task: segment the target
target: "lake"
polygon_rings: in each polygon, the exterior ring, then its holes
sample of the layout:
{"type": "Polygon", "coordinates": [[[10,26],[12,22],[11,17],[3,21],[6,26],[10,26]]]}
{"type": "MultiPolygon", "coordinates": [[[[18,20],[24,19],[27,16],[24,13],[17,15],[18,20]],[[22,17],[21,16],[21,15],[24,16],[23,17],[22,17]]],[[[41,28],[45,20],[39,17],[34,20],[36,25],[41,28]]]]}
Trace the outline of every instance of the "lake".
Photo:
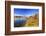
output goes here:
{"type": "Polygon", "coordinates": [[[23,27],[24,26],[26,22],[26,18],[15,18],[14,21],[14,27],[23,27]]]}

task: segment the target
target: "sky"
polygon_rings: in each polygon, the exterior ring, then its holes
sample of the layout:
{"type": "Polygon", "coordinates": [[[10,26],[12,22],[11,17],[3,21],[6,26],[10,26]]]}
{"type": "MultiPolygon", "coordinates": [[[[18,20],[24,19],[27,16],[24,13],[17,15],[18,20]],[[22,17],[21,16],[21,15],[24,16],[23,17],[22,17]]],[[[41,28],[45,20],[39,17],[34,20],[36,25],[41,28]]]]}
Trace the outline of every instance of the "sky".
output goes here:
{"type": "Polygon", "coordinates": [[[35,14],[39,13],[39,9],[28,9],[18,8],[14,8],[14,16],[31,16],[35,14]]]}

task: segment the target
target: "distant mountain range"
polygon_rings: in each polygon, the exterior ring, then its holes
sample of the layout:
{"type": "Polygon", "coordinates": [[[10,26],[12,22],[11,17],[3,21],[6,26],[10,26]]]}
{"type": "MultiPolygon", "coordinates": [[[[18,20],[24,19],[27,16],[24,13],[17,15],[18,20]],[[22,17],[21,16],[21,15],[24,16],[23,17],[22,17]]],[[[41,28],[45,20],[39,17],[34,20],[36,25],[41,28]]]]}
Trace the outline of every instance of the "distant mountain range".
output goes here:
{"type": "Polygon", "coordinates": [[[14,16],[14,18],[28,18],[25,16],[14,16]]]}
{"type": "Polygon", "coordinates": [[[32,16],[14,16],[14,18],[30,18],[35,16],[39,16],[39,14],[36,14],[32,16]]]}

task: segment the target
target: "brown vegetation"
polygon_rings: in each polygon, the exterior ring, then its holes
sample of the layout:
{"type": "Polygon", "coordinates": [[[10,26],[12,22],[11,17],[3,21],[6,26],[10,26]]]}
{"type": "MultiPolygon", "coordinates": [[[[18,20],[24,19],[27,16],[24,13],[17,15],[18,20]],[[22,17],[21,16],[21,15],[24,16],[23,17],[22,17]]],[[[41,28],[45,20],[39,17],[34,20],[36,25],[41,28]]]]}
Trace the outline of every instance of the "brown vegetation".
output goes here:
{"type": "Polygon", "coordinates": [[[32,16],[28,18],[26,23],[25,26],[38,26],[39,22],[38,15],[34,15],[36,16],[32,16]]]}

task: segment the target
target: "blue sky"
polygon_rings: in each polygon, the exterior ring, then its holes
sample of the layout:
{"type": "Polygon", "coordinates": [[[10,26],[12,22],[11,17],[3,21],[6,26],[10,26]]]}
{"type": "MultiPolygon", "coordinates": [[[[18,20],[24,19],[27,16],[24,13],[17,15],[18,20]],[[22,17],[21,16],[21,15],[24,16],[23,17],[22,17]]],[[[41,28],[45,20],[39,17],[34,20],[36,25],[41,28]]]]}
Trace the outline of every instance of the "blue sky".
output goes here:
{"type": "Polygon", "coordinates": [[[14,8],[14,16],[33,16],[31,15],[39,13],[39,9],[28,9],[18,8],[14,8]]]}

